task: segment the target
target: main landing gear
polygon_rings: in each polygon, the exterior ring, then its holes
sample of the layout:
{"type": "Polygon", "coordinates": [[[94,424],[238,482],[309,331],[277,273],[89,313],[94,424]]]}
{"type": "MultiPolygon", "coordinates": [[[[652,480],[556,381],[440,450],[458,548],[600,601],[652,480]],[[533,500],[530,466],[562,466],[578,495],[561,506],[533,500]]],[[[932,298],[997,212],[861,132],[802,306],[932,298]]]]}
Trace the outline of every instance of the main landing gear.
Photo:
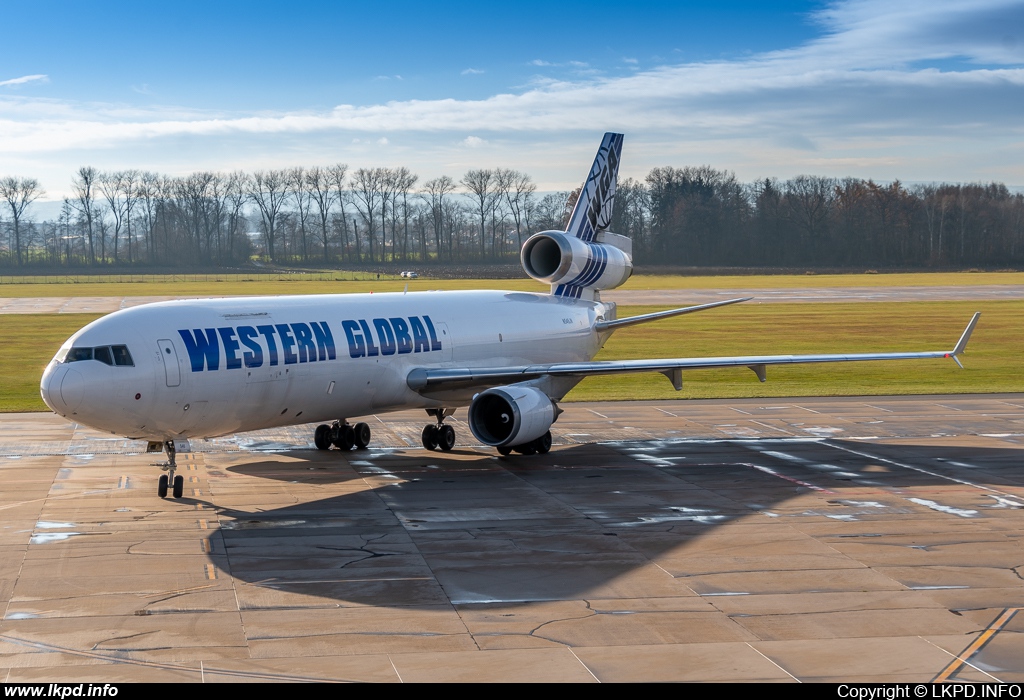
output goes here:
{"type": "Polygon", "coordinates": [[[421,440],[425,449],[430,450],[440,449],[445,452],[452,451],[457,438],[453,427],[443,423],[444,419],[454,413],[455,409],[439,408],[441,409],[426,409],[427,414],[436,418],[437,423],[426,425],[421,434],[421,440]]]}
{"type": "Polygon", "coordinates": [[[167,473],[160,476],[158,484],[158,496],[166,499],[169,488],[172,490],[173,497],[177,499],[181,498],[183,494],[184,478],[180,475],[175,475],[176,467],[176,452],[174,441],[168,440],[163,444],[168,454],[168,461],[159,465],[167,473]]]}
{"type": "Polygon", "coordinates": [[[339,449],[345,451],[353,449],[365,449],[371,440],[371,430],[367,423],[349,424],[345,421],[336,421],[331,425],[321,424],[315,429],[314,442],[318,450],[328,450],[333,445],[339,449]]]}
{"type": "Polygon", "coordinates": [[[495,447],[501,456],[507,456],[514,451],[524,455],[545,454],[549,452],[552,444],[552,437],[549,430],[544,435],[529,442],[512,447],[504,446],[495,447]]]}

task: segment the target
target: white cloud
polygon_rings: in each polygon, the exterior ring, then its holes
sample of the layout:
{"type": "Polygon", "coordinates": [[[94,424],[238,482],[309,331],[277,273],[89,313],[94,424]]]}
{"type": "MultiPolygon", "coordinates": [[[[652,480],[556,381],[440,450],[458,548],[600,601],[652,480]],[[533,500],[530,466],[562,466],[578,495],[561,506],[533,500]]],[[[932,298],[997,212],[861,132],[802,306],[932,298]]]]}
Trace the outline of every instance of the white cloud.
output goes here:
{"type": "Polygon", "coordinates": [[[476,148],[481,146],[487,143],[484,139],[476,136],[470,135],[461,142],[466,146],[472,148],[476,148]]]}
{"type": "Polygon", "coordinates": [[[32,82],[38,82],[45,83],[49,82],[48,76],[44,74],[34,74],[6,80],[0,82],[0,87],[5,86],[21,85],[32,82]]]}
{"type": "Polygon", "coordinates": [[[475,75],[482,74],[486,71],[472,68],[468,68],[462,71],[461,70],[461,75],[475,75]]]}
{"type": "Polygon", "coordinates": [[[389,140],[385,137],[382,137],[376,140],[377,145],[385,146],[389,144],[389,140]]]}

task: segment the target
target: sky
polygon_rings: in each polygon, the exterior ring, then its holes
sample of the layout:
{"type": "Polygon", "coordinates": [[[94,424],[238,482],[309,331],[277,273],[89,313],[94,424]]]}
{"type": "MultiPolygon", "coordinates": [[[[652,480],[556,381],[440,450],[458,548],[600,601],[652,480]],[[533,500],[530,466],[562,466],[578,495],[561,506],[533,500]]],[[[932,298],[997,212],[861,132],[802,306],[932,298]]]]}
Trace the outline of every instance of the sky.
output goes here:
{"type": "Polygon", "coordinates": [[[924,182],[1000,181],[1015,187],[1024,184],[1024,0],[840,0],[832,2],[714,2],[466,3],[228,2],[0,2],[5,29],[0,46],[0,174],[37,178],[52,200],[68,194],[77,168],[150,170],[172,175],[347,163],[350,167],[407,166],[423,181],[446,173],[457,180],[470,168],[508,167],[531,173],[541,191],[566,190],[580,185],[605,130],[625,133],[621,177],[643,178],[653,166],[707,165],[734,172],[741,181],[806,174],[924,182]]]}

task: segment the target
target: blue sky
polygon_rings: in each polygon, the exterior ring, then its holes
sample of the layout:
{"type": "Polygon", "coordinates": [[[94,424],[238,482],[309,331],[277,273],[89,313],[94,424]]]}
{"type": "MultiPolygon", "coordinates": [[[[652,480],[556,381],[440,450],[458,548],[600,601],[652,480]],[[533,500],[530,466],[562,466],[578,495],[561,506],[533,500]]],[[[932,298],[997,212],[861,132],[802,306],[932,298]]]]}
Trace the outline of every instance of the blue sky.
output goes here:
{"type": "Polygon", "coordinates": [[[706,164],[735,171],[742,180],[805,173],[883,179],[1024,182],[1024,0],[918,1],[843,0],[839,2],[628,3],[443,3],[198,3],[5,3],[0,60],[0,173],[37,177],[52,197],[65,193],[78,166],[149,169],[170,174],[324,164],[408,166],[423,179],[479,167],[515,167],[533,174],[542,190],[571,188],[582,178],[604,130],[626,132],[623,174],[641,177],[653,166],[706,164]]]}

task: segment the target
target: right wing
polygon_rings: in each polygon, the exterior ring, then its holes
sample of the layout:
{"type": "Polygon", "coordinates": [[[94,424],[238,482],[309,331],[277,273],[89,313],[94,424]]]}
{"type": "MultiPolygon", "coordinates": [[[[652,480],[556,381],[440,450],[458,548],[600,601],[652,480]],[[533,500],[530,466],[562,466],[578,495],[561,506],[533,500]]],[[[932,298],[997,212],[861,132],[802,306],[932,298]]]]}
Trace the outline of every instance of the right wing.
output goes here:
{"type": "Polygon", "coordinates": [[[513,367],[492,367],[445,369],[416,368],[406,377],[409,388],[421,393],[438,389],[478,387],[482,390],[490,387],[521,382],[544,377],[578,377],[649,372],[660,372],[666,375],[677,389],[681,389],[681,374],[683,370],[744,366],[752,369],[762,382],[766,380],[766,366],[774,365],[863,361],[951,358],[961,366],[958,357],[963,352],[981,314],[976,312],[953,349],[936,351],[832,354],[742,356],[724,357],[599,361],[543,364],[513,367]]]}

